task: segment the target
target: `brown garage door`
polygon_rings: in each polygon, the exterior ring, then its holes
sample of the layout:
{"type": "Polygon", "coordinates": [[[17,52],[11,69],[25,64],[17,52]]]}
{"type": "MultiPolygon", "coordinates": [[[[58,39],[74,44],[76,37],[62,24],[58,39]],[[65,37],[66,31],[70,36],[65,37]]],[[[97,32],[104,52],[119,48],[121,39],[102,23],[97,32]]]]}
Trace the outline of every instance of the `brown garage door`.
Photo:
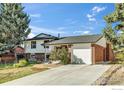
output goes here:
{"type": "Polygon", "coordinates": [[[92,58],[93,64],[103,63],[101,62],[105,61],[106,58],[105,53],[105,48],[101,46],[96,44],[92,44],[92,58]]]}

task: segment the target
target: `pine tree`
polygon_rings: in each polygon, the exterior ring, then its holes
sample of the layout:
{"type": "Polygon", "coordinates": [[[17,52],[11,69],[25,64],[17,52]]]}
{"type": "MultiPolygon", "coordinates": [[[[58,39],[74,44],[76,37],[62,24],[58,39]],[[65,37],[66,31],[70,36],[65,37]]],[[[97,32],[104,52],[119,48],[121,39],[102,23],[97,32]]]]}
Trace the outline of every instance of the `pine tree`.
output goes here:
{"type": "Polygon", "coordinates": [[[121,45],[123,43],[124,45],[124,3],[118,3],[120,4],[115,4],[115,10],[111,13],[105,16],[104,18],[107,23],[107,25],[105,29],[104,27],[103,33],[105,37],[109,39],[109,41],[111,41],[113,45],[121,45]],[[110,26],[111,24],[111,28],[110,26]]]}
{"type": "Polygon", "coordinates": [[[31,29],[29,27],[30,20],[28,15],[23,11],[24,9],[24,8],[21,4],[13,3],[3,3],[1,4],[0,5],[0,43],[2,43],[2,46],[0,46],[1,51],[3,51],[7,49],[10,49],[16,46],[17,45],[22,44],[23,42],[26,38],[30,32],[31,29]]]}

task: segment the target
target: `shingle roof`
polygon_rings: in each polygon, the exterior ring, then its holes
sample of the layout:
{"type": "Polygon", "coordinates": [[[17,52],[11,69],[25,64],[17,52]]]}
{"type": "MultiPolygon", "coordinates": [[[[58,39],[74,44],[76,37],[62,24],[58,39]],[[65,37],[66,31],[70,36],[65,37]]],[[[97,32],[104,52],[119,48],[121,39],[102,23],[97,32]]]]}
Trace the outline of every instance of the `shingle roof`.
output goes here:
{"type": "Polygon", "coordinates": [[[91,43],[95,42],[101,38],[102,38],[102,35],[84,35],[80,36],[73,36],[67,37],[57,40],[53,41],[47,44],[53,45],[51,44],[68,44],[81,43],[91,43]]]}
{"type": "Polygon", "coordinates": [[[30,39],[26,39],[29,40],[35,40],[48,39],[57,39],[57,37],[47,34],[43,33],[41,33],[36,36],[30,39]]]}

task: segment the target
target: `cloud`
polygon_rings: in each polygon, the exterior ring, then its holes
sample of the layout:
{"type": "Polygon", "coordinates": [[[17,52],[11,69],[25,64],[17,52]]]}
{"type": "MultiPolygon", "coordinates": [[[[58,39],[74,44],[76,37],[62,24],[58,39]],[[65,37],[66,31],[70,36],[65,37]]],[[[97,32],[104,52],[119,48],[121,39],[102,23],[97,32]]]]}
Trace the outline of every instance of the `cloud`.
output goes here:
{"type": "Polygon", "coordinates": [[[28,38],[32,38],[36,35],[31,32],[28,36],[28,38]]]}
{"type": "Polygon", "coordinates": [[[41,17],[41,14],[30,14],[31,18],[32,17],[38,18],[41,17]]]}
{"type": "Polygon", "coordinates": [[[102,7],[94,6],[92,9],[92,10],[91,14],[87,14],[86,17],[87,17],[89,21],[93,21],[97,22],[95,17],[97,14],[98,13],[106,9],[106,7],[102,7]]]}
{"type": "Polygon", "coordinates": [[[88,19],[89,18],[91,18],[95,15],[93,14],[87,14],[88,19]]]}
{"type": "Polygon", "coordinates": [[[92,11],[95,12],[99,13],[100,12],[106,9],[106,7],[100,7],[96,6],[92,8],[92,11]]]}
{"type": "Polygon", "coordinates": [[[89,34],[91,32],[89,31],[83,31],[83,34],[89,34]]]}
{"type": "Polygon", "coordinates": [[[72,33],[77,34],[83,34],[81,35],[91,34],[91,31],[86,30],[88,31],[76,31],[72,33]]]}
{"type": "Polygon", "coordinates": [[[96,21],[95,17],[93,16],[95,16],[93,12],[92,14],[87,14],[87,17],[89,21],[96,21]]]}
{"type": "Polygon", "coordinates": [[[94,18],[89,18],[89,21],[96,21],[96,19],[94,18]]]}

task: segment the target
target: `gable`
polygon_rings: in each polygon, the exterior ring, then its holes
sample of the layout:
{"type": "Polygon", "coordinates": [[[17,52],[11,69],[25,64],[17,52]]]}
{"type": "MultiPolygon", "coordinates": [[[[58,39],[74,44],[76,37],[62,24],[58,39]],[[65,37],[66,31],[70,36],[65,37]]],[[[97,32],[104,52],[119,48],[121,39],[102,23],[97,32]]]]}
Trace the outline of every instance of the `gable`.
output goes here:
{"type": "Polygon", "coordinates": [[[103,37],[97,41],[96,44],[101,46],[106,47],[106,45],[107,41],[106,41],[105,37],[103,37]]]}

